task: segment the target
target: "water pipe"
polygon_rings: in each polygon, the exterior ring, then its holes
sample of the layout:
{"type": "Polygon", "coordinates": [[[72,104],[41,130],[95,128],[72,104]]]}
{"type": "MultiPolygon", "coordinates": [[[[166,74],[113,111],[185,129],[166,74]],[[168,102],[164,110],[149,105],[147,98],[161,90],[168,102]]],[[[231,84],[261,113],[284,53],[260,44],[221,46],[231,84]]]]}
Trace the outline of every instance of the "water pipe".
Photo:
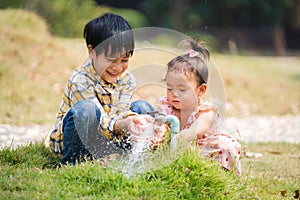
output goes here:
{"type": "Polygon", "coordinates": [[[171,136],[170,147],[171,149],[175,149],[177,145],[177,141],[176,136],[177,134],[180,130],[180,124],[179,120],[176,116],[172,115],[167,115],[167,120],[170,124],[171,122],[171,136]]]}

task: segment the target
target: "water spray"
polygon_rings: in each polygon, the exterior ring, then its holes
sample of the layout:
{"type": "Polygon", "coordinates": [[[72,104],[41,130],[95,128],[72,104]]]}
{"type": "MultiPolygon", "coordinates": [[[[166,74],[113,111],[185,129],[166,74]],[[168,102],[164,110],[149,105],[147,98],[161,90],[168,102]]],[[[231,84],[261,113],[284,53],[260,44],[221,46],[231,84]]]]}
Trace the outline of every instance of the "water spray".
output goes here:
{"type": "Polygon", "coordinates": [[[170,149],[172,150],[176,148],[177,144],[177,140],[176,136],[180,129],[179,120],[176,116],[172,115],[166,115],[162,113],[156,112],[146,113],[154,117],[153,121],[137,139],[137,142],[133,144],[133,148],[128,156],[123,169],[124,174],[129,177],[136,174],[136,173],[140,173],[144,172],[147,168],[146,164],[147,158],[147,152],[155,150],[152,145],[153,145],[150,140],[158,134],[162,134],[158,137],[164,139],[166,143],[170,140],[170,149]],[[170,129],[167,129],[166,126],[170,126],[170,129]]]}

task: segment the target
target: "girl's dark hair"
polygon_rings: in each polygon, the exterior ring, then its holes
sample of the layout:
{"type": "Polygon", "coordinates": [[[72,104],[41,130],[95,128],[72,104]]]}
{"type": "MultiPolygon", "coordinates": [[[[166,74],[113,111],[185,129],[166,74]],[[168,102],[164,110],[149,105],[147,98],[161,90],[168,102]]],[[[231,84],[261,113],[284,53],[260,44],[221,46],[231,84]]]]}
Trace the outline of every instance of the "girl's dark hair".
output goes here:
{"type": "Polygon", "coordinates": [[[131,26],[129,24],[124,18],[118,15],[110,13],[107,13],[91,20],[85,25],[83,35],[86,41],[86,46],[91,45],[94,50],[95,50],[97,55],[104,52],[106,56],[110,56],[117,57],[125,51],[127,56],[132,56],[134,49],[134,40],[131,26]]]}
{"type": "Polygon", "coordinates": [[[208,77],[208,71],[206,63],[203,61],[209,61],[210,57],[210,52],[208,48],[204,42],[203,41],[187,40],[183,40],[183,41],[179,43],[179,47],[186,50],[192,50],[199,53],[199,55],[195,56],[192,55],[188,53],[178,56],[172,59],[167,65],[168,68],[167,71],[174,71],[182,73],[189,77],[195,76],[197,83],[198,86],[204,83],[207,83],[208,77]]]}

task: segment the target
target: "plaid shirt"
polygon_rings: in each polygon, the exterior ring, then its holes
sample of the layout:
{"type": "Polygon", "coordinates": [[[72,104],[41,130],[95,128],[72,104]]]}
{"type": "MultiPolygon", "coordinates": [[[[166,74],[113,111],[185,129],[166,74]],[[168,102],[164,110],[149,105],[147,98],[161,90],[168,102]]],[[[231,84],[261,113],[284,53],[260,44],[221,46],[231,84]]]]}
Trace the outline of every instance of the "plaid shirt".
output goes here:
{"type": "Polygon", "coordinates": [[[135,78],[130,72],[126,71],[121,75],[119,77],[115,83],[107,83],[98,75],[91,63],[89,60],[87,63],[73,70],[69,77],[64,93],[60,108],[56,118],[54,129],[51,133],[50,138],[50,148],[56,153],[61,154],[63,145],[63,135],[62,131],[63,117],[77,101],[87,99],[93,101],[101,111],[101,116],[99,126],[99,131],[103,134],[110,140],[122,139],[125,134],[115,135],[113,132],[113,127],[116,120],[125,118],[130,115],[136,114],[130,111],[130,102],[136,86],[135,78]]]}

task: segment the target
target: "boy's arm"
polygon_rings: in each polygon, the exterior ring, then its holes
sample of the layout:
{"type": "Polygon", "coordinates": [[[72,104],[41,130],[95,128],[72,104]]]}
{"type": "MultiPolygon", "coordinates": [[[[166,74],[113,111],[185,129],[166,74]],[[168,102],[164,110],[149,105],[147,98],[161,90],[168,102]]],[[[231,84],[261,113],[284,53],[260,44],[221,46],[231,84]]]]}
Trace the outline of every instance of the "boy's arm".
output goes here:
{"type": "Polygon", "coordinates": [[[120,81],[120,88],[119,93],[120,91],[119,101],[119,105],[115,105],[117,106],[117,115],[121,117],[119,118],[123,118],[135,114],[131,111],[130,110],[130,106],[133,95],[136,88],[136,81],[134,75],[127,71],[126,70],[124,76],[123,76],[120,81]]]}

